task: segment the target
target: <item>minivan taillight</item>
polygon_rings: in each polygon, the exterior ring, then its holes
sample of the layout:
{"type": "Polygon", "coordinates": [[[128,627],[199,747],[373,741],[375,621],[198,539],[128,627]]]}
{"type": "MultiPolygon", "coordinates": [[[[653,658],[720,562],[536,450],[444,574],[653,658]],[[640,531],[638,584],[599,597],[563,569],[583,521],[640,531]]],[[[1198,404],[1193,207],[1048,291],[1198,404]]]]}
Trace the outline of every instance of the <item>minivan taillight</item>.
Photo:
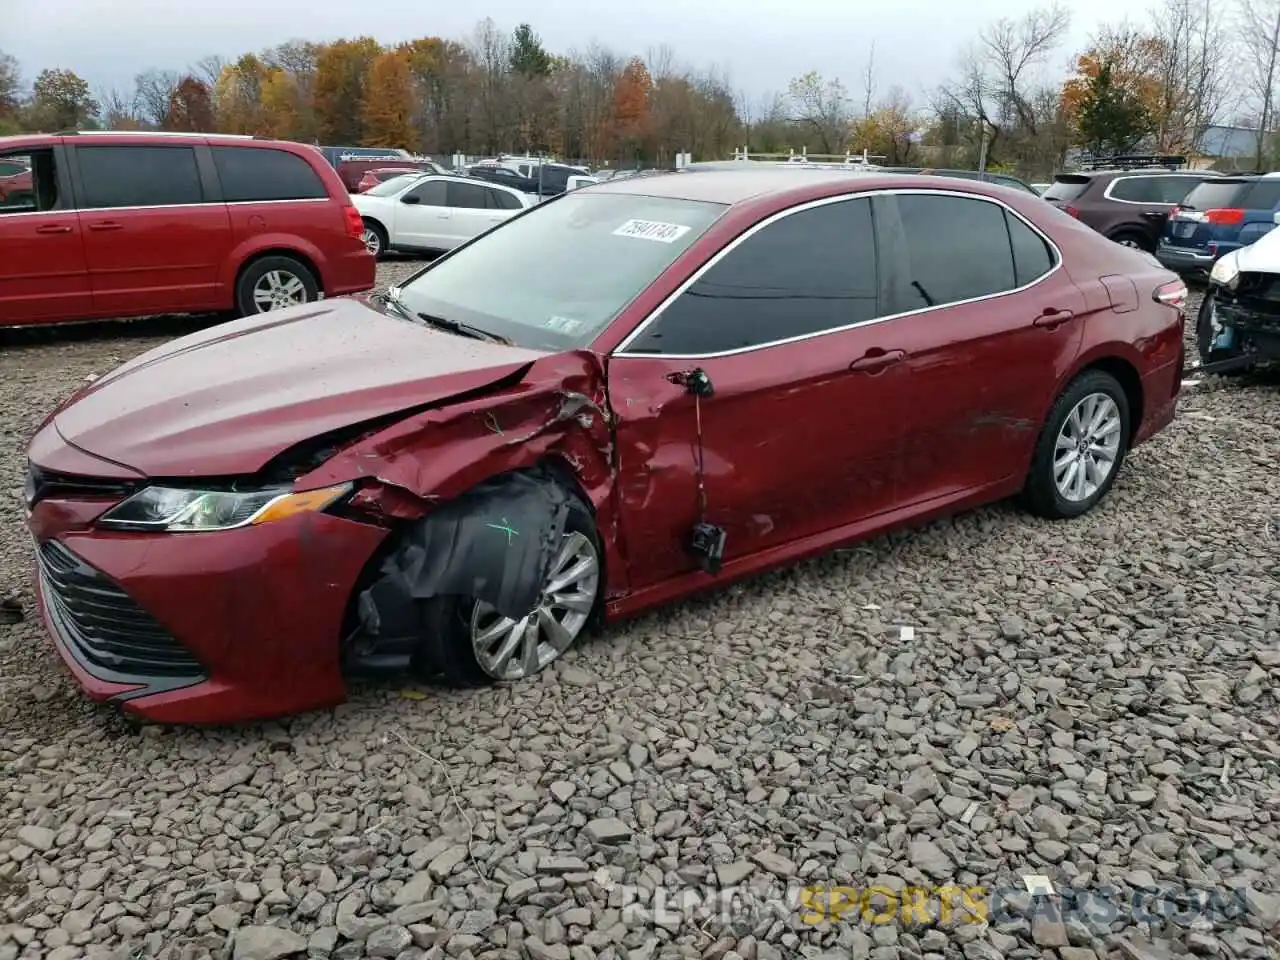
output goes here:
{"type": "Polygon", "coordinates": [[[1243,223],[1246,210],[1237,208],[1221,208],[1206,210],[1205,217],[1208,222],[1213,224],[1236,225],[1243,223]]]}
{"type": "Polygon", "coordinates": [[[1175,307],[1181,311],[1185,308],[1188,295],[1188,289],[1184,281],[1178,279],[1158,286],[1153,292],[1153,299],[1157,302],[1175,307]]]}
{"type": "Polygon", "coordinates": [[[364,227],[361,215],[355,206],[349,205],[344,208],[344,213],[348,234],[355,239],[363,239],[364,227]]]}

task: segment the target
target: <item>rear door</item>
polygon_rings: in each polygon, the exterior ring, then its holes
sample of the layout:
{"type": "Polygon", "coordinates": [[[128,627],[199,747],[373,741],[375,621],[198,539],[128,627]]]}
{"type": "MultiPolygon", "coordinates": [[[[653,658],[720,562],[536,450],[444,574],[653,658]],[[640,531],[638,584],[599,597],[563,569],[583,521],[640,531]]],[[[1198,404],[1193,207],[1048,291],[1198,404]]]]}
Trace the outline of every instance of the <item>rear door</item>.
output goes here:
{"type": "Polygon", "coordinates": [[[74,173],[95,312],[106,316],[129,316],[215,309],[223,306],[219,274],[232,241],[227,208],[212,195],[196,152],[207,148],[188,145],[75,144],[68,147],[74,173]]]}
{"type": "Polygon", "coordinates": [[[1082,294],[1062,269],[1054,247],[1024,219],[993,198],[929,191],[894,191],[884,217],[881,248],[893,279],[888,310],[897,315],[883,347],[903,352],[902,367],[911,391],[900,484],[903,505],[948,501],[1019,475],[1025,469],[1055,388],[1079,351],[1086,307],[1082,294]]]}
{"type": "Polygon", "coordinates": [[[31,163],[30,182],[0,207],[0,326],[78,319],[93,315],[93,308],[88,269],[79,219],[75,210],[71,181],[62,146],[52,146],[40,149],[0,153],[0,162],[31,163]]]}
{"type": "Polygon", "coordinates": [[[495,225],[504,218],[497,208],[497,201],[490,198],[495,191],[481,183],[468,183],[452,179],[448,184],[447,203],[452,215],[449,222],[450,248],[474,237],[495,225]]]}

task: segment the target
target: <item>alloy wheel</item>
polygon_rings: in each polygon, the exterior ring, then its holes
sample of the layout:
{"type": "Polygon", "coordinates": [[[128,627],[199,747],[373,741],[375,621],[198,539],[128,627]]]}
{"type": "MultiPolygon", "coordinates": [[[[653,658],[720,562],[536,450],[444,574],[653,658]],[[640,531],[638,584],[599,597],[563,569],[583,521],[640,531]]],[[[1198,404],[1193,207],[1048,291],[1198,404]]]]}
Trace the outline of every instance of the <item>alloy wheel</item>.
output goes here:
{"type": "Polygon", "coordinates": [[[1122,427],[1121,413],[1115,400],[1106,393],[1097,392],[1086,395],[1075,405],[1064,421],[1055,444],[1054,463],[1054,481],[1059,494],[1070,502],[1079,503],[1092,498],[1105,483],[1115,469],[1120,450],[1122,427]]]}
{"type": "Polygon", "coordinates": [[[515,619],[503,616],[489,604],[477,600],[470,621],[471,644],[478,664],[485,674],[499,680],[519,680],[539,672],[566,651],[586,626],[595,603],[600,581],[600,560],[595,543],[581,532],[564,533],[560,549],[550,566],[536,608],[523,618],[515,619]]]}
{"type": "Polygon", "coordinates": [[[262,313],[306,303],[308,299],[306,286],[299,277],[285,270],[270,270],[263,275],[254,286],[252,294],[254,303],[258,311],[262,313]]]}
{"type": "Polygon", "coordinates": [[[380,255],[382,246],[380,238],[376,231],[366,227],[363,232],[362,239],[368,252],[372,255],[376,257],[380,255]]]}

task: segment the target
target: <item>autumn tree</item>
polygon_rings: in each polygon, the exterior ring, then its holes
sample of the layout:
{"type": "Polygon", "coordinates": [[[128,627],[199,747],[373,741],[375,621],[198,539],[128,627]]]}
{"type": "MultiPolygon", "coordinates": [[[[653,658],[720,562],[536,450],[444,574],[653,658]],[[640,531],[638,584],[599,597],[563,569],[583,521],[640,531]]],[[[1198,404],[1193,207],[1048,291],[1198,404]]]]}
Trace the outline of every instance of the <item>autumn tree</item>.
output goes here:
{"type": "Polygon", "coordinates": [[[339,40],[325,46],[317,55],[314,88],[314,103],[319,138],[326,142],[334,144],[357,144],[362,137],[361,120],[365,96],[364,86],[372,64],[383,52],[380,44],[371,37],[362,37],[352,40],[339,40]]]}
{"type": "Polygon", "coordinates": [[[0,128],[7,124],[15,126],[21,101],[21,74],[18,62],[13,56],[0,51],[0,128]]]}
{"type": "Polygon", "coordinates": [[[424,148],[430,152],[451,152],[466,144],[468,128],[465,106],[470,78],[470,60],[465,48],[459,43],[436,37],[424,37],[405,43],[399,48],[406,59],[414,85],[414,128],[420,132],[424,148]]]}
{"type": "Polygon", "coordinates": [[[638,57],[633,57],[619,76],[614,89],[613,114],[616,135],[620,149],[633,156],[638,152],[649,130],[650,112],[649,100],[653,85],[646,64],[638,57]]]}
{"type": "Polygon", "coordinates": [[[263,85],[267,75],[267,68],[255,54],[245,54],[233,63],[224,65],[213,89],[214,108],[217,127],[222,132],[241,134],[258,134],[263,132],[263,109],[262,105],[263,85]]]}
{"type": "Polygon", "coordinates": [[[62,69],[44,69],[38,75],[32,87],[32,114],[37,128],[49,131],[68,129],[81,129],[91,126],[100,106],[91,94],[88,83],[73,71],[62,69]]]}
{"type": "Polygon", "coordinates": [[[413,123],[414,106],[412,77],[406,56],[401,51],[389,51],[380,55],[372,61],[364,85],[364,107],[362,118],[364,145],[403,149],[414,143],[416,139],[413,123]]]}
{"type": "Polygon", "coordinates": [[[868,154],[884,158],[884,162],[890,165],[903,165],[911,162],[916,146],[919,123],[907,94],[899,87],[895,87],[863,118],[853,122],[850,138],[850,148],[856,151],[866,150],[868,154]]]}
{"type": "Polygon", "coordinates": [[[163,119],[163,125],[166,130],[197,132],[211,132],[215,130],[215,122],[212,93],[206,83],[189,74],[182,77],[175,86],[169,97],[168,109],[163,119]]]}
{"type": "Polygon", "coordinates": [[[791,81],[788,90],[793,122],[814,139],[819,153],[832,154],[845,152],[852,120],[849,93],[838,77],[827,81],[815,70],[806,74],[791,81]]]}

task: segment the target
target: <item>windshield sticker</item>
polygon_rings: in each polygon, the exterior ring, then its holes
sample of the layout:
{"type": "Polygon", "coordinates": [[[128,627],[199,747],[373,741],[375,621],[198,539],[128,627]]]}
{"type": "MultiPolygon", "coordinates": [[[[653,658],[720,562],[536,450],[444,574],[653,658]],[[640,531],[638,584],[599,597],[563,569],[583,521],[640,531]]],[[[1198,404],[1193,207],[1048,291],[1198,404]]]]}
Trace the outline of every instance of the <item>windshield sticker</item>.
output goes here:
{"type": "Polygon", "coordinates": [[[575,335],[585,327],[583,321],[572,318],[557,316],[551,316],[544,321],[544,327],[554,332],[564,335],[575,335]]]}
{"type": "Polygon", "coordinates": [[[692,229],[685,225],[636,219],[631,219],[613,231],[613,235],[649,240],[665,243],[673,243],[692,229]]]}

